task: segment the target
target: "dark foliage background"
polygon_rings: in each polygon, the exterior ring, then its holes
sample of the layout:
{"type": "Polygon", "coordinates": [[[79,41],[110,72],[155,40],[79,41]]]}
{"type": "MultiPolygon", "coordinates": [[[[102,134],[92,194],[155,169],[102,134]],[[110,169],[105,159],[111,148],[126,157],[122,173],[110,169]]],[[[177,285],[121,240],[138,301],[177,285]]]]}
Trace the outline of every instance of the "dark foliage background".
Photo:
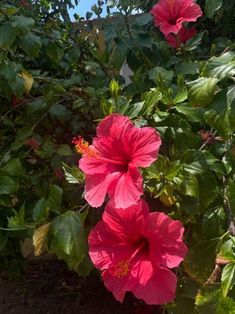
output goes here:
{"type": "Polygon", "coordinates": [[[23,260],[33,254],[32,239],[36,256],[46,252],[54,253],[82,276],[88,275],[92,269],[87,250],[87,235],[100,217],[102,210],[90,209],[83,199],[84,178],[77,167],[78,157],[71,144],[72,137],[81,134],[88,142],[93,138],[98,120],[114,111],[127,115],[139,126],[148,125],[156,128],[161,134],[163,142],[159,158],[153,166],[143,171],[145,182],[145,196],[153,210],[164,211],[174,218],[182,221],[186,228],[185,239],[189,248],[189,254],[178,272],[179,284],[175,303],[164,307],[170,313],[183,313],[186,307],[189,313],[234,313],[235,303],[235,228],[234,224],[235,204],[235,138],[235,101],[234,2],[230,0],[216,0],[198,1],[205,13],[196,25],[199,34],[177,50],[171,49],[153,24],[151,15],[147,13],[155,2],[149,1],[108,1],[108,19],[100,19],[103,4],[101,0],[85,18],[98,17],[95,21],[85,21],[78,15],[76,23],[70,21],[68,10],[73,4],[69,1],[1,1],[0,8],[0,237],[0,265],[12,272],[20,272],[23,260]],[[126,83],[120,72],[125,61],[133,72],[130,85],[126,83]],[[133,17],[133,13],[140,8],[145,11],[133,17]],[[114,6],[117,12],[110,14],[114,6]]]}

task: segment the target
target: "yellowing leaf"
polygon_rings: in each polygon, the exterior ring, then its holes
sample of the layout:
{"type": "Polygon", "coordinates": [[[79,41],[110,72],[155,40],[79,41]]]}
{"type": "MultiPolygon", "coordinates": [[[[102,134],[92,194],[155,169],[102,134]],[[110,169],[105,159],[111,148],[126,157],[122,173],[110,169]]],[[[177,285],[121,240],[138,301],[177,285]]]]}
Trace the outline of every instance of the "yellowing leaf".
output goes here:
{"type": "Polygon", "coordinates": [[[35,251],[34,250],[35,256],[38,256],[44,251],[46,242],[47,236],[49,229],[51,223],[48,223],[41,226],[34,231],[33,239],[33,243],[35,251]]]}
{"type": "Polygon", "coordinates": [[[21,74],[19,75],[24,79],[25,83],[24,82],[25,92],[28,93],[29,93],[32,88],[34,81],[34,80],[31,74],[26,71],[27,70],[22,70],[21,74]]]}
{"type": "Polygon", "coordinates": [[[160,198],[160,200],[166,207],[170,207],[176,203],[176,199],[173,194],[173,187],[170,185],[168,185],[163,191],[159,198],[160,198]]]}

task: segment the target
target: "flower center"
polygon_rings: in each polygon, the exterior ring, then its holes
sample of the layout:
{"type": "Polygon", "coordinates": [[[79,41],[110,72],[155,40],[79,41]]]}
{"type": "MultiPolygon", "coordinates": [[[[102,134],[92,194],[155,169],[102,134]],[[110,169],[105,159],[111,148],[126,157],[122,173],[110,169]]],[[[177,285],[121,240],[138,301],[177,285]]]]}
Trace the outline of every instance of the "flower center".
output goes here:
{"type": "Polygon", "coordinates": [[[120,260],[115,266],[113,270],[113,275],[116,277],[120,278],[124,277],[128,275],[130,271],[130,262],[127,258],[126,260],[124,259],[125,260],[120,260]]]}
{"type": "Polygon", "coordinates": [[[168,22],[170,23],[168,24],[175,25],[176,23],[176,19],[172,18],[170,18],[168,22]]]}
{"type": "Polygon", "coordinates": [[[132,255],[132,257],[136,256],[138,254],[148,253],[149,249],[149,243],[148,239],[144,237],[142,237],[138,238],[138,239],[134,241],[133,246],[135,248],[135,252],[132,255]]]}
{"type": "Polygon", "coordinates": [[[81,136],[77,136],[79,137],[73,139],[72,142],[74,145],[75,143],[75,148],[77,151],[79,153],[85,156],[86,157],[98,157],[98,153],[95,150],[95,149],[90,146],[88,142],[84,141],[84,140],[81,136]]]}
{"type": "Polygon", "coordinates": [[[177,24],[176,23],[177,18],[175,16],[176,12],[175,11],[175,0],[168,0],[168,4],[170,8],[170,13],[171,13],[170,15],[172,16],[169,16],[169,21],[168,19],[169,24],[173,25],[177,24]]]}
{"type": "Polygon", "coordinates": [[[148,253],[149,249],[149,244],[148,239],[144,237],[141,237],[137,239],[139,240],[135,240],[133,243],[134,252],[133,253],[129,258],[118,261],[112,270],[113,277],[114,276],[120,278],[127,276],[130,273],[133,262],[133,258],[134,259],[139,255],[145,254],[148,253]]]}

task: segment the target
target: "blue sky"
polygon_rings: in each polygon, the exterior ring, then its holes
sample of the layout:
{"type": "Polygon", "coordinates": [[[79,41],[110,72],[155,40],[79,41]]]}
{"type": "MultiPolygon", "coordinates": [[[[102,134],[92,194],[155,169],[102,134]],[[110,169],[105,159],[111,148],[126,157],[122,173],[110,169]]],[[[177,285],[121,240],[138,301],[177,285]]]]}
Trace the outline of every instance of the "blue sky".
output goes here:
{"type": "Polygon", "coordinates": [[[92,6],[92,5],[97,4],[97,0],[80,0],[78,5],[74,10],[70,10],[70,14],[72,18],[73,16],[74,15],[72,14],[77,13],[82,16],[85,16],[86,12],[90,11],[92,6]]]}

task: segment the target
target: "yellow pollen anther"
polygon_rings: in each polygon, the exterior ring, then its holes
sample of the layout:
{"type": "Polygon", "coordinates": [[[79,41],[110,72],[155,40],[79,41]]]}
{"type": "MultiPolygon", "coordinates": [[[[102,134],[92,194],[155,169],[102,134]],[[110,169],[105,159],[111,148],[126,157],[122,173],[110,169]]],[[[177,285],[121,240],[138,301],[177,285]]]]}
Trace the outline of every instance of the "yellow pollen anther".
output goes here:
{"type": "Polygon", "coordinates": [[[90,147],[89,143],[85,141],[84,140],[83,138],[79,136],[79,137],[73,139],[72,143],[75,144],[75,148],[77,151],[79,153],[85,156],[86,157],[97,157],[98,155],[94,148],[90,147]]]}
{"type": "Polygon", "coordinates": [[[128,275],[130,271],[130,262],[127,260],[122,260],[120,261],[116,264],[114,269],[113,271],[113,275],[119,278],[123,277],[128,275]]]}

